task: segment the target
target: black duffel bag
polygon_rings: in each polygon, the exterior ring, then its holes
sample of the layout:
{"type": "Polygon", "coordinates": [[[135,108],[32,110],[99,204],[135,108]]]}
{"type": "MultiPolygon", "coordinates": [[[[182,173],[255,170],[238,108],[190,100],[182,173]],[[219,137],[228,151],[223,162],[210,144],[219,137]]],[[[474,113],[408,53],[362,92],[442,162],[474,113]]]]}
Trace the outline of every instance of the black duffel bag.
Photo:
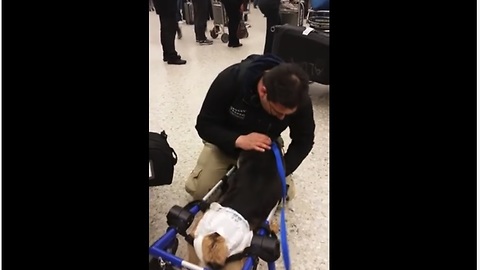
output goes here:
{"type": "Polygon", "coordinates": [[[167,135],[164,130],[161,133],[149,132],[149,186],[154,186],[169,185],[173,182],[174,167],[177,162],[177,156],[173,148],[169,144],[167,140],[167,135]]]}

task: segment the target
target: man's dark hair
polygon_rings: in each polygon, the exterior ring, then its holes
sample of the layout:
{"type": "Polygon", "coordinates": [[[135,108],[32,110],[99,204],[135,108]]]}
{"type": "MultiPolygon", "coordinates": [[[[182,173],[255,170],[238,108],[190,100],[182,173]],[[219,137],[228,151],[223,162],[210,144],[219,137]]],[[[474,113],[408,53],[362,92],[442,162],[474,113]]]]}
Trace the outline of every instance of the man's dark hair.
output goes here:
{"type": "Polygon", "coordinates": [[[281,64],[264,73],[263,82],[267,90],[267,99],[272,102],[278,103],[290,109],[295,108],[301,104],[308,95],[309,83],[309,76],[300,66],[294,63],[281,63],[281,64]]]}

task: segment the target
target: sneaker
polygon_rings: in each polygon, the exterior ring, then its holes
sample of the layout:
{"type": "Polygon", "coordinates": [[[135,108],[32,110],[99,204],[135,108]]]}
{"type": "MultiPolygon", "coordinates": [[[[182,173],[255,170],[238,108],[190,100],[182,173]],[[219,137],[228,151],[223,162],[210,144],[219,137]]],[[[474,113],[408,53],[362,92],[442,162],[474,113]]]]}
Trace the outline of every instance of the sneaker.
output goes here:
{"type": "Polygon", "coordinates": [[[201,45],[211,45],[213,44],[213,40],[206,39],[204,40],[197,40],[196,42],[200,44],[201,45]]]}

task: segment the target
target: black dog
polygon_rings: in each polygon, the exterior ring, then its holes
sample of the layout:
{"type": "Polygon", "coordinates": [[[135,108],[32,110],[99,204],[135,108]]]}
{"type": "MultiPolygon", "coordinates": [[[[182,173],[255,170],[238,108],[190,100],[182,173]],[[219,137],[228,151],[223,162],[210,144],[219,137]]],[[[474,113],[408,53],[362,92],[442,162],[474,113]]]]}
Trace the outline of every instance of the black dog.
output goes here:
{"type": "Polygon", "coordinates": [[[220,197],[219,202],[222,206],[231,208],[235,210],[245,218],[250,224],[252,230],[257,230],[265,220],[272,209],[282,199],[282,184],[277,167],[275,157],[272,151],[261,152],[260,151],[242,151],[238,160],[238,168],[226,192],[220,197]]]}
{"type": "MultiPolygon", "coordinates": [[[[217,203],[212,203],[209,208],[194,227],[191,233],[194,240],[193,245],[189,245],[189,261],[196,264],[201,261],[207,266],[213,269],[238,270],[242,268],[244,259],[229,261],[229,257],[240,253],[239,247],[245,245],[255,231],[261,227],[271,211],[282,198],[282,185],[273,151],[260,152],[256,151],[242,151],[238,160],[238,168],[232,177],[228,181],[228,188],[220,197],[217,203]]],[[[275,234],[278,229],[270,223],[270,228],[275,234]]]]}

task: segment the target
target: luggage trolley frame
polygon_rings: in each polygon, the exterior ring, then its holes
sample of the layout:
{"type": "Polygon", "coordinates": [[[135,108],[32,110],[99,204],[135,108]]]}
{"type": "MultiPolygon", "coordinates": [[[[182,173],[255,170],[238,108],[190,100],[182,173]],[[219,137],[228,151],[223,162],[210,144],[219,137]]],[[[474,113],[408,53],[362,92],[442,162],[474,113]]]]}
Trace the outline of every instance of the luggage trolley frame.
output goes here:
{"type": "MultiPolygon", "coordinates": [[[[213,22],[214,26],[210,31],[210,36],[215,40],[220,34],[221,42],[225,43],[229,42],[229,34],[234,34],[232,33],[228,33],[224,30],[227,28],[228,20],[224,6],[219,0],[211,0],[212,5],[213,17],[213,22]]],[[[240,23],[245,23],[245,19],[249,11],[249,4],[247,7],[248,10],[243,12],[240,23]]],[[[245,31],[245,34],[238,39],[248,38],[248,31],[245,31]]]]}
{"type": "Polygon", "coordinates": [[[316,30],[329,34],[329,24],[330,26],[329,10],[317,10],[309,9],[307,17],[307,23],[308,25],[316,30]]]}
{"type": "Polygon", "coordinates": [[[303,0],[299,0],[297,3],[293,4],[289,2],[288,4],[293,6],[293,8],[285,8],[287,7],[281,5],[280,8],[280,15],[282,20],[282,24],[289,24],[295,26],[303,26],[304,23],[305,5],[303,0]]]}
{"type": "Polygon", "coordinates": [[[213,21],[214,27],[210,30],[210,34],[213,39],[217,38],[220,34],[221,36],[221,40],[224,44],[228,42],[228,33],[225,32],[225,29],[228,22],[226,12],[224,7],[222,3],[218,0],[211,0],[212,5],[213,17],[213,21]]]}
{"type": "Polygon", "coordinates": [[[315,30],[323,32],[329,35],[330,16],[329,15],[329,0],[310,0],[309,3],[307,15],[307,23],[310,27],[315,29],[315,30]],[[315,5],[316,9],[312,6],[315,5]],[[317,3],[311,3],[315,1],[317,3]]]}
{"type": "Polygon", "coordinates": [[[243,15],[242,13],[243,17],[243,19],[246,23],[248,20],[248,16],[250,13],[250,4],[251,4],[249,0],[247,1],[245,3],[245,1],[241,4],[244,6],[243,15]]]}
{"type": "MultiPolygon", "coordinates": [[[[164,270],[179,268],[177,269],[204,270],[210,270],[209,268],[205,268],[191,263],[174,255],[178,246],[178,241],[177,234],[187,237],[186,231],[192,223],[195,216],[201,209],[200,202],[206,202],[220,187],[223,192],[228,185],[227,181],[236,172],[236,167],[232,166],[225,175],[207,194],[199,203],[190,203],[183,207],[176,205],[171,208],[167,215],[167,222],[169,226],[165,234],[158,239],[154,244],[150,246],[149,251],[151,258],[149,266],[149,270],[158,269],[166,269],[164,270]]],[[[251,246],[256,250],[261,250],[262,254],[268,253],[272,260],[267,262],[269,270],[275,270],[275,262],[280,256],[280,247],[279,240],[275,237],[269,236],[266,229],[269,225],[277,208],[278,203],[271,211],[268,217],[263,224],[264,226],[258,230],[252,239],[251,246]]],[[[242,270],[256,270],[261,256],[262,255],[253,254],[247,258],[242,270]]]]}

